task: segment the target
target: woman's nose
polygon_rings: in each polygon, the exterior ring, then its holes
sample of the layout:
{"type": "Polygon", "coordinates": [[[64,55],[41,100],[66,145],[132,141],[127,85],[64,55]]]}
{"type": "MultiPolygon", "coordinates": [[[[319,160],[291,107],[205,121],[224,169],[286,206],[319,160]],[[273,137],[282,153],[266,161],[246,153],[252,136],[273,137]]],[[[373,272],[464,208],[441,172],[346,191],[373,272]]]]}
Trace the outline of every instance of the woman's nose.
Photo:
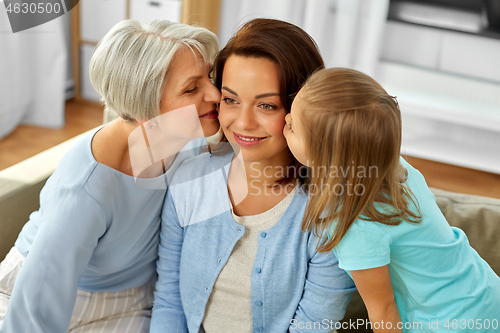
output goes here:
{"type": "Polygon", "coordinates": [[[236,121],[237,124],[240,129],[250,129],[254,127],[256,123],[255,116],[254,112],[253,112],[251,107],[249,107],[243,106],[238,114],[236,121]]]}

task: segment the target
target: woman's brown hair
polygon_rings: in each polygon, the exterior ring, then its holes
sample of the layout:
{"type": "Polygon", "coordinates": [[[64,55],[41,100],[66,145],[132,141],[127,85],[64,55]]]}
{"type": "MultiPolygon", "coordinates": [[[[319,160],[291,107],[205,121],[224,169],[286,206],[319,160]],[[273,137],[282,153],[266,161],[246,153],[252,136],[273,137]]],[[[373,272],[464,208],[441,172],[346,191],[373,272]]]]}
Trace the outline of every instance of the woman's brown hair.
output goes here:
{"type": "Polygon", "coordinates": [[[302,224],[303,230],[311,230],[322,239],[318,246],[318,251],[328,251],[334,248],[357,218],[369,221],[374,221],[389,225],[398,225],[404,220],[417,223],[421,220],[418,204],[411,191],[405,184],[407,172],[400,163],[401,129],[401,114],[396,99],[388,94],[377,82],[368,76],[355,70],[343,68],[331,68],[319,71],[311,76],[300,93],[298,103],[305,144],[309,148],[308,157],[310,162],[309,192],[310,196],[302,224]],[[417,212],[413,212],[410,208],[411,202],[416,206],[417,212]]]}
{"type": "MultiPolygon", "coordinates": [[[[324,62],[312,37],[299,27],[287,22],[273,19],[258,18],[250,21],[243,25],[220,52],[215,62],[215,85],[221,91],[224,67],[227,60],[231,55],[246,57],[263,58],[273,61],[278,65],[280,76],[280,99],[286,113],[290,112],[292,103],[296,95],[309,76],[319,69],[324,68],[324,62]]],[[[292,170],[301,170],[301,164],[294,158],[291,162],[292,170]]],[[[287,183],[295,179],[295,171],[293,177],[286,177],[278,183],[287,183]]],[[[298,178],[303,184],[303,178],[299,176],[298,178]]]]}

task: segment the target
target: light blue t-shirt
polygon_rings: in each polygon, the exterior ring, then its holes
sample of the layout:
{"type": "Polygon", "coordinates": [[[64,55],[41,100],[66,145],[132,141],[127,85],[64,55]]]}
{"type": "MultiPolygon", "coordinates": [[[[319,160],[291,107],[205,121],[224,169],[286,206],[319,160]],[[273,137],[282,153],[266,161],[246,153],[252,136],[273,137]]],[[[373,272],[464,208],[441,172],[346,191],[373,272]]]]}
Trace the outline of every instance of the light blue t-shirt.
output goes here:
{"type": "Polygon", "coordinates": [[[32,213],[14,245],[26,258],[16,281],[5,319],[0,332],[67,332],[74,306],[78,289],[89,291],[120,291],[143,285],[156,276],[156,263],[159,240],[160,216],[166,192],[166,180],[183,158],[191,157],[199,153],[199,146],[205,139],[193,141],[184,148],[165,175],[147,179],[136,179],[95,161],[91,149],[91,141],[96,131],[83,138],[64,156],[42,190],[40,197],[40,209],[32,213]]]}
{"type": "MultiPolygon", "coordinates": [[[[403,222],[399,225],[393,226],[357,219],[334,250],[339,260],[340,267],[348,271],[374,268],[388,265],[397,305],[401,315],[402,323],[406,325],[405,332],[498,332],[500,317],[500,279],[488,265],[469,244],[467,237],[461,229],[450,227],[435,201],[435,197],[428,188],[422,175],[401,157],[400,162],[408,170],[408,178],[406,183],[417,199],[423,220],[419,223],[403,222]],[[489,330],[478,327],[477,320],[491,323],[496,320],[496,331],[491,324],[489,330]]],[[[414,212],[416,206],[411,206],[414,212]]]]}

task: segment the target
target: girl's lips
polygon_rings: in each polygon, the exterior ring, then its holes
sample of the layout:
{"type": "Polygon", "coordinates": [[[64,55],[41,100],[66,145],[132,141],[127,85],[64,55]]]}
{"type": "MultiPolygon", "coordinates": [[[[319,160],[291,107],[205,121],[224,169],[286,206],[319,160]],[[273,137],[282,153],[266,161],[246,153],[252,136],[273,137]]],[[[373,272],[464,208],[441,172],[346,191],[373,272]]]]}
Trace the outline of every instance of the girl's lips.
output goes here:
{"type": "Polygon", "coordinates": [[[212,110],[200,116],[199,117],[199,118],[208,119],[216,119],[218,115],[217,110],[215,109],[212,110]]]}
{"type": "Polygon", "coordinates": [[[262,142],[267,137],[258,137],[241,135],[234,132],[233,131],[233,135],[236,142],[239,146],[248,147],[256,145],[262,142]]]}

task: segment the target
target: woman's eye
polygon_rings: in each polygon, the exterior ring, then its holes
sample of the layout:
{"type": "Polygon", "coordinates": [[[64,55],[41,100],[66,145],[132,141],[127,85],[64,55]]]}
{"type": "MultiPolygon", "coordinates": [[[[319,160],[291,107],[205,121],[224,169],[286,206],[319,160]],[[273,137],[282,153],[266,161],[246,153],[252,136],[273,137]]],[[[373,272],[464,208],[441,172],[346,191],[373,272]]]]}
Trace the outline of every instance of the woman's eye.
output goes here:
{"type": "Polygon", "coordinates": [[[223,101],[227,104],[233,104],[237,103],[236,100],[228,97],[224,98],[223,97],[223,101]]]}
{"type": "Polygon", "coordinates": [[[208,74],[208,77],[212,84],[215,84],[214,78],[212,72],[208,74]]]}
{"type": "Polygon", "coordinates": [[[190,93],[194,93],[198,88],[199,87],[194,87],[189,89],[188,89],[184,92],[188,94],[190,93]]]}
{"type": "Polygon", "coordinates": [[[261,104],[260,107],[266,110],[271,110],[276,109],[276,106],[271,104],[261,104]]]}

